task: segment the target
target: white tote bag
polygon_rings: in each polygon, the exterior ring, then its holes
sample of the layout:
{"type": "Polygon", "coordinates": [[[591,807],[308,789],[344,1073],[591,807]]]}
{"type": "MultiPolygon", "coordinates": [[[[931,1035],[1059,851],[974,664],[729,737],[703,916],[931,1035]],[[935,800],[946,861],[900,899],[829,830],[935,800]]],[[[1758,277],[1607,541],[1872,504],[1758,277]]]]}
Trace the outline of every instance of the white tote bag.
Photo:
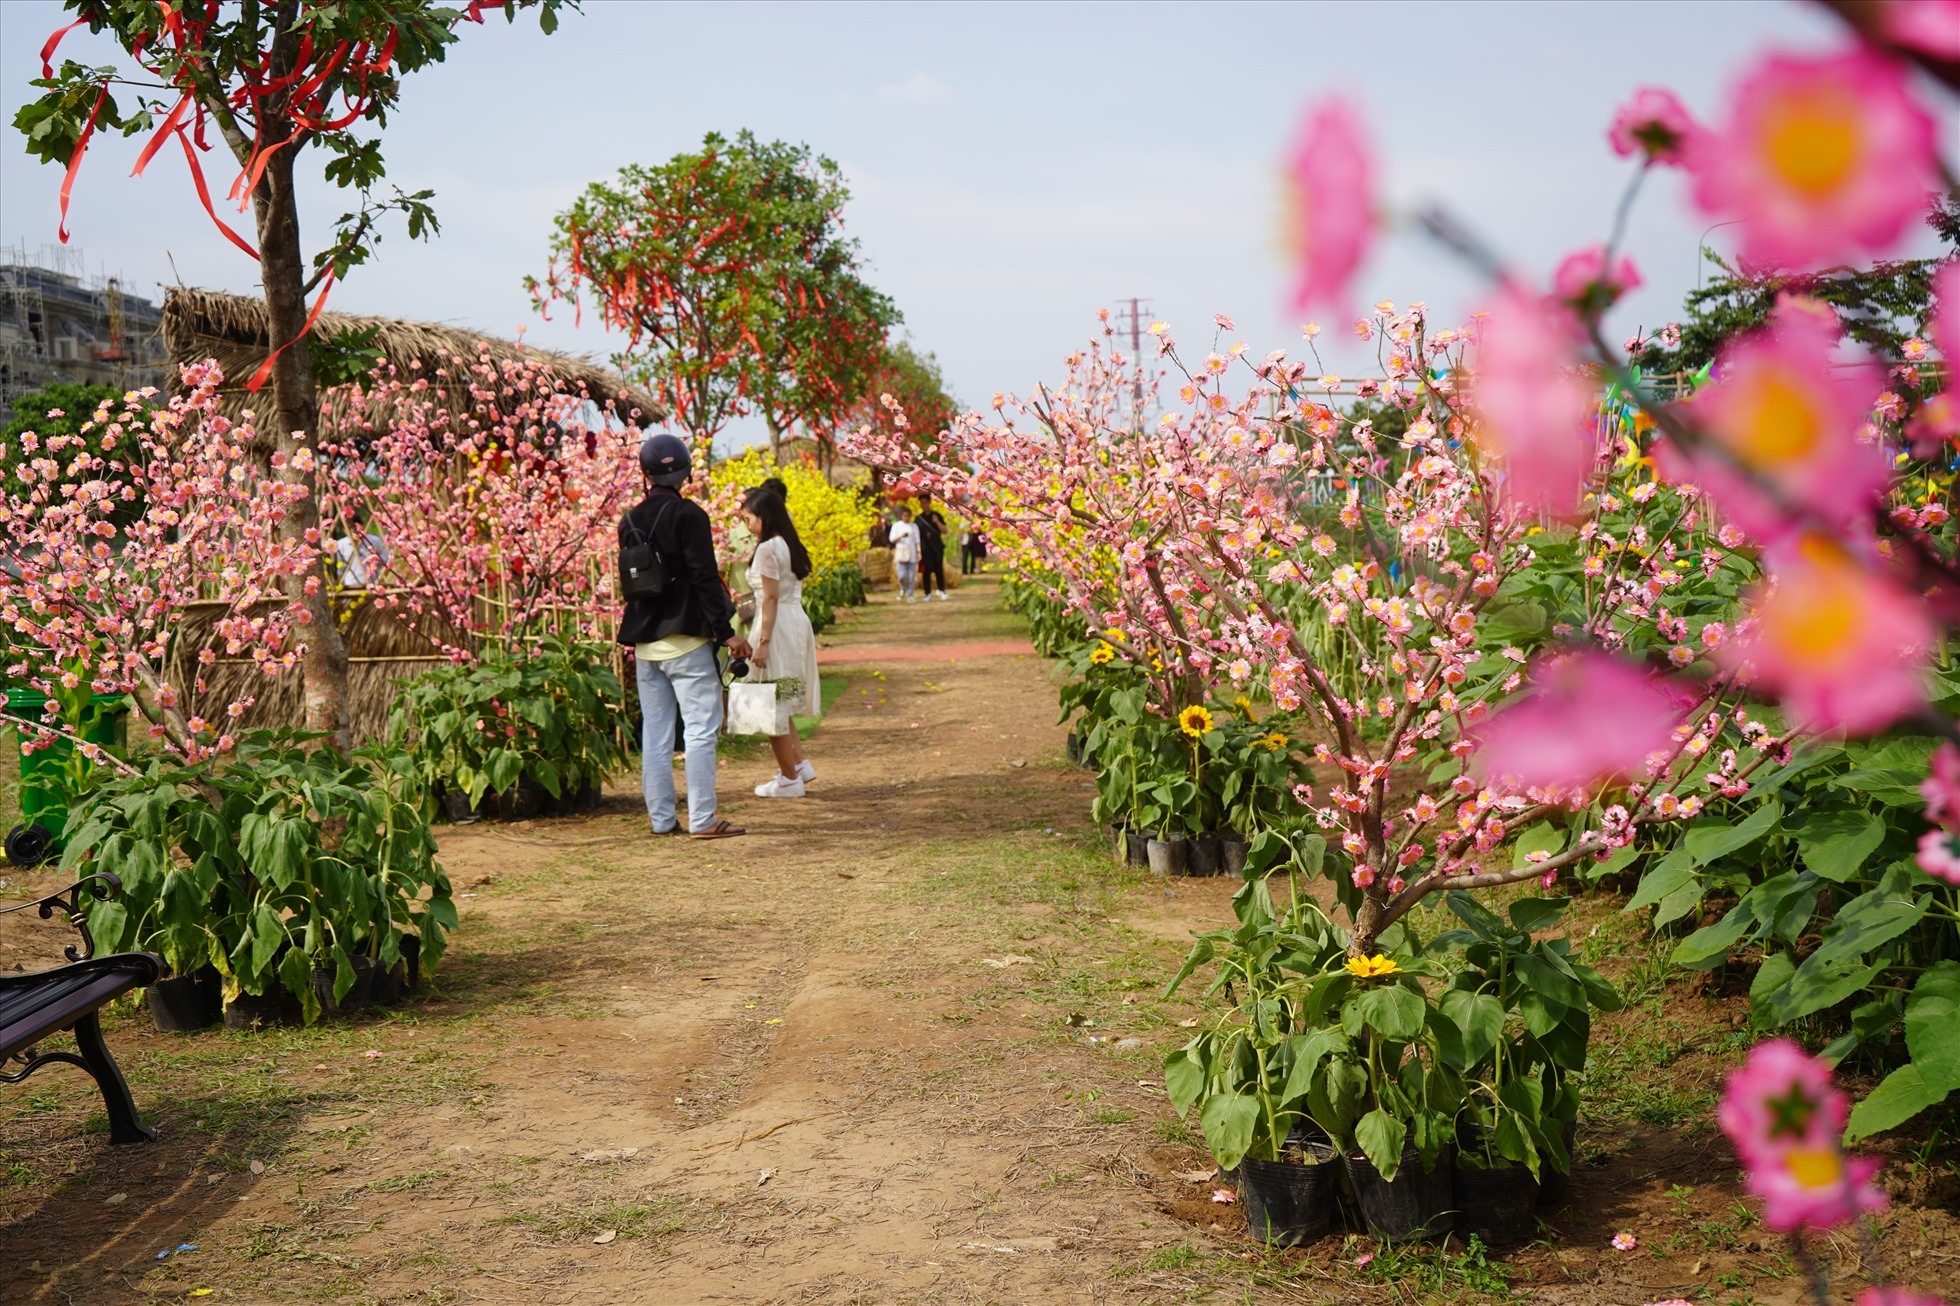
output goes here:
{"type": "Polygon", "coordinates": [[[724,731],[731,735],[773,735],[776,731],[776,685],[772,682],[754,682],[740,681],[729,686],[724,731]]]}

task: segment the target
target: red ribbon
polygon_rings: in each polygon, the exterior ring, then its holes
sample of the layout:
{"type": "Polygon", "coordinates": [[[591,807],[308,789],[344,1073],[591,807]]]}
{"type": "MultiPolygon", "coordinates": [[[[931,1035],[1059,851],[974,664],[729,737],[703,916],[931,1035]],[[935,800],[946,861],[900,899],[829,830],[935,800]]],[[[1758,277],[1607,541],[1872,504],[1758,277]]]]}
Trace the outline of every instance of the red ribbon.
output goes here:
{"type": "Polygon", "coordinates": [[[166,117],[155,134],[142,151],[130,175],[140,176],[161,146],[173,133],[181,128],[181,118],[192,102],[192,98],[187,92],[166,117]]]}
{"type": "Polygon", "coordinates": [[[182,144],[198,196],[211,220],[232,243],[255,259],[259,258],[258,252],[222,220],[216,214],[200,164],[186,132],[180,126],[175,134],[182,144]]]}
{"type": "Polygon", "coordinates": [[[88,21],[85,16],[55,31],[45,43],[41,51],[44,79],[51,79],[53,75],[51,60],[58,46],[67,33],[84,24],[88,21]]]}
{"type": "Polygon", "coordinates": [[[289,348],[310,333],[321,315],[334,281],[334,275],[330,267],[318,297],[300,333],[276,349],[263,363],[245,387],[248,391],[257,392],[270,376],[279,357],[289,348]]]}
{"type": "Polygon", "coordinates": [[[59,194],[59,213],[58,234],[60,242],[66,244],[69,239],[66,223],[72,189],[84,154],[96,125],[97,119],[108,96],[108,85],[106,81],[101,87],[94,105],[69,162],[59,194]]]}

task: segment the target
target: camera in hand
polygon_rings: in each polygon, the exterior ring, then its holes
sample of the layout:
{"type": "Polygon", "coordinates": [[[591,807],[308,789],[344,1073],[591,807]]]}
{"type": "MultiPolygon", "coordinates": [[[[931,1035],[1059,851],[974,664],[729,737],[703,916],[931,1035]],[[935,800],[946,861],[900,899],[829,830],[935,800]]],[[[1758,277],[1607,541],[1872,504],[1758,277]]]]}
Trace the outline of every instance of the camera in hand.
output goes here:
{"type": "Polygon", "coordinates": [[[736,679],[746,678],[750,671],[750,666],[747,660],[742,658],[732,658],[729,664],[729,674],[736,679]]]}

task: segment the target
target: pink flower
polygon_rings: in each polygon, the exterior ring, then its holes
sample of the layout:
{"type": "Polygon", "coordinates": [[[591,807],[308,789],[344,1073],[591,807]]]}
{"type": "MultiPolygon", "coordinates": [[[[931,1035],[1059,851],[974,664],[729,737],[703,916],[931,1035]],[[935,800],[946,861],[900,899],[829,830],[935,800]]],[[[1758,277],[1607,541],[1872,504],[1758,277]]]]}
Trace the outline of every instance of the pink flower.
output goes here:
{"type": "Polygon", "coordinates": [[[1926,802],[1926,819],[1960,833],[1960,750],[1951,742],[1945,742],[1935,751],[1930,760],[1928,778],[1921,784],[1920,791],[1926,802]]]}
{"type": "Polygon", "coordinates": [[[1367,251],[1375,216],[1373,165],[1358,117],[1342,99],[1328,98],[1309,110],[1287,165],[1287,178],[1294,208],[1290,234],[1301,263],[1293,300],[1297,309],[1324,304],[1343,310],[1351,281],[1367,251]]]}
{"type": "Polygon", "coordinates": [[[1366,1252],[1354,1258],[1352,1263],[1357,1267],[1364,1267],[1369,1264],[1374,1260],[1375,1256],[1374,1252],[1366,1252]]]}
{"type": "Polygon", "coordinates": [[[1960,59],[1960,0],[1891,0],[1883,8],[1880,25],[1886,36],[1901,46],[1948,60],[1960,59]]]}
{"type": "Polygon", "coordinates": [[[1856,1306],[1947,1306],[1945,1300],[1933,1294],[1923,1294],[1900,1287],[1890,1285],[1869,1287],[1858,1297],[1856,1306]]]}
{"type": "MultiPolygon", "coordinates": [[[[1959,365],[1960,355],[1960,259],[1948,259],[1935,271],[1931,287],[1935,302],[1935,310],[1928,324],[1928,334],[1933,345],[1950,364],[1959,365]]],[[[1960,379],[1949,379],[1949,391],[1960,390],[1960,379]]]]}
{"type": "Polygon", "coordinates": [[[1609,270],[1607,265],[1605,245],[1594,245],[1565,257],[1555,272],[1553,282],[1555,296],[1584,316],[1597,316],[1626,293],[1643,284],[1639,271],[1629,257],[1621,255],[1609,270]]]}
{"type": "Polygon", "coordinates": [[[1888,465],[1878,452],[1858,442],[1856,433],[1883,379],[1872,363],[1833,364],[1836,331],[1811,316],[1779,313],[1775,329],[1754,331],[1724,348],[1717,363],[1718,382],[1701,390],[1688,409],[1723,454],[1667,448],[1660,461],[1666,476],[1702,485],[1748,534],[1770,542],[1788,526],[1787,513],[1776,503],[1777,496],[1839,525],[1866,515],[1888,479],[1888,465]]]}
{"type": "Polygon", "coordinates": [[[1608,138],[1616,154],[1625,157],[1641,152],[1649,163],[1679,165],[1684,162],[1684,147],[1700,129],[1674,94],[1665,88],[1643,87],[1635,92],[1634,97],[1618,110],[1609,128],[1608,138]]]}
{"type": "Polygon", "coordinates": [[[1235,1193],[1227,1189],[1220,1188],[1212,1190],[1211,1201],[1218,1204],[1231,1204],[1236,1202],[1237,1198],[1235,1193]]]}
{"type": "Polygon", "coordinates": [[[1960,838],[1939,829],[1932,829],[1922,834],[1918,846],[1917,861],[1921,868],[1929,875],[1960,887],[1960,838]]]}
{"type": "Polygon", "coordinates": [[[1533,665],[1529,695],[1499,711],[1478,733],[1474,767],[1481,776],[1523,788],[1588,785],[1615,775],[1639,772],[1650,753],[1670,749],[1681,706],[1670,689],[1642,669],[1602,653],[1582,652],[1541,658],[1533,665]]]}
{"type": "Polygon", "coordinates": [[[1771,583],[1754,594],[1754,630],[1715,653],[1729,668],[1748,666],[1758,687],[1779,694],[1792,721],[1807,728],[1865,733],[1880,729],[1919,706],[1924,701],[1923,662],[1935,632],[1923,603],[1853,557],[1839,542],[1820,532],[1808,532],[1767,552],[1771,583]]]}
{"type": "Polygon", "coordinates": [[[1908,96],[1903,67],[1863,47],[1821,58],[1770,55],[1733,90],[1730,118],[1720,129],[1692,134],[1686,153],[1698,205],[1711,216],[1736,217],[1743,221],[1741,256],[1757,263],[1806,268],[1884,253],[1920,215],[1936,182],[1934,120],[1908,96]]]}
{"type": "Polygon", "coordinates": [[[1627,1252],[1633,1250],[1638,1246],[1638,1240],[1634,1235],[1625,1231],[1620,1231],[1615,1234],[1611,1240],[1611,1245],[1616,1251],[1627,1252]]]}
{"type": "Polygon", "coordinates": [[[1829,1228],[1886,1205],[1888,1197],[1870,1182],[1881,1163],[1873,1158],[1845,1158],[1837,1143],[1849,1114],[1848,1097],[1834,1085],[1829,1068],[1788,1039],[1773,1039],[1755,1045],[1743,1066],[1730,1074],[1717,1122],[1734,1145],[1745,1170],[1745,1188],[1765,1200],[1764,1224],[1782,1233],[1802,1228],[1829,1228]]]}
{"type": "Polygon", "coordinates": [[[1479,419],[1474,438],[1480,447],[1505,461],[1507,494],[1520,507],[1568,518],[1577,513],[1581,488],[1593,466],[1597,449],[1592,427],[1593,395],[1584,381],[1568,368],[1574,344],[1571,320],[1514,284],[1505,286],[1482,331],[1473,399],[1479,419]]]}

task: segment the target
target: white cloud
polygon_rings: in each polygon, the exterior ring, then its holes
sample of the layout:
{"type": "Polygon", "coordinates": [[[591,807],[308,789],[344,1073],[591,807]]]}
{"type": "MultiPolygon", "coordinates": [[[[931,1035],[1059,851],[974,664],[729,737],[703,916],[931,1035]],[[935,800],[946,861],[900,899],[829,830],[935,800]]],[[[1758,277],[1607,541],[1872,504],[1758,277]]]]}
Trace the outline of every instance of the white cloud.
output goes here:
{"type": "Polygon", "coordinates": [[[953,87],[928,73],[919,70],[902,82],[883,84],[876,87],[874,93],[876,99],[889,103],[913,105],[928,105],[944,103],[955,98],[956,93],[953,87]]]}

